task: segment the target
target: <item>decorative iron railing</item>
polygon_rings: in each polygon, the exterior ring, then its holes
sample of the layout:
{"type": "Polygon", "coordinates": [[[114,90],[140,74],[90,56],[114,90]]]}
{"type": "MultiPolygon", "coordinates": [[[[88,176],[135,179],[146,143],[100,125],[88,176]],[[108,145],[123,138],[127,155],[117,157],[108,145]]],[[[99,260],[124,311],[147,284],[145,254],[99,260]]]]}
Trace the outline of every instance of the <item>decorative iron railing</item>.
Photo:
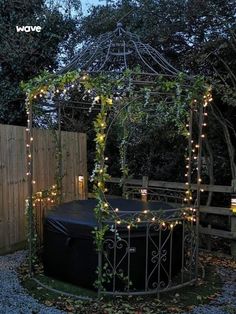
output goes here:
{"type": "Polygon", "coordinates": [[[158,294],[161,292],[174,289],[194,282],[197,278],[196,256],[197,252],[197,231],[192,221],[188,221],[181,215],[183,209],[165,210],[165,218],[160,219],[159,217],[163,217],[163,212],[159,211],[148,212],[154,219],[140,220],[140,212],[120,212],[120,217],[126,221],[138,221],[133,225],[122,224],[118,221],[114,222],[106,221],[111,227],[104,242],[103,251],[100,252],[101,256],[104,276],[104,290],[99,292],[105,295],[133,295],[158,294]]]}

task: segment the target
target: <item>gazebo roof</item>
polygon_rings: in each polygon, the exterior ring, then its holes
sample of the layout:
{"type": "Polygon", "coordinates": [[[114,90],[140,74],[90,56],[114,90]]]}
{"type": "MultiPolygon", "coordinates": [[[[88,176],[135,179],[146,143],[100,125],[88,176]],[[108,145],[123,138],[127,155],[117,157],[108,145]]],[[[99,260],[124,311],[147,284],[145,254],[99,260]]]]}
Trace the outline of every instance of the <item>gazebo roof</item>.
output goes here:
{"type": "Polygon", "coordinates": [[[176,75],[178,72],[159,52],[148,44],[145,44],[141,42],[138,36],[124,29],[122,23],[117,23],[116,29],[112,32],[105,33],[101,35],[96,39],[91,39],[85,43],[80,51],[67,66],[60,71],[60,73],[76,70],[81,70],[90,73],[106,72],[111,73],[121,73],[126,69],[133,69],[138,67],[140,73],[150,75],[176,75]]]}

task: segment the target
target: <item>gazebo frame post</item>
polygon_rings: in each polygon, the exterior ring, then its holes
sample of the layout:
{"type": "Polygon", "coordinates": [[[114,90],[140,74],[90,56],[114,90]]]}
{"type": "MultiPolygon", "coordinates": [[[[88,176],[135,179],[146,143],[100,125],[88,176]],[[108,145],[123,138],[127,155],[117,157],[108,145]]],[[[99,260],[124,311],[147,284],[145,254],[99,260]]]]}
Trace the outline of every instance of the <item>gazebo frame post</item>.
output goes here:
{"type": "Polygon", "coordinates": [[[196,271],[195,269],[196,275],[196,279],[198,276],[198,264],[199,236],[199,217],[200,213],[201,193],[201,180],[202,156],[202,148],[203,122],[203,114],[204,114],[203,110],[203,106],[202,101],[199,105],[198,118],[198,131],[199,129],[198,138],[198,145],[197,166],[197,186],[196,207],[196,271]]]}
{"type": "Polygon", "coordinates": [[[33,204],[33,151],[33,128],[32,124],[33,124],[32,118],[33,120],[33,115],[32,104],[29,103],[29,107],[27,113],[28,114],[26,134],[27,152],[27,163],[28,191],[28,196],[27,203],[29,224],[28,228],[29,236],[29,270],[30,276],[32,276],[33,268],[32,262],[33,250],[33,237],[34,225],[33,204]]]}

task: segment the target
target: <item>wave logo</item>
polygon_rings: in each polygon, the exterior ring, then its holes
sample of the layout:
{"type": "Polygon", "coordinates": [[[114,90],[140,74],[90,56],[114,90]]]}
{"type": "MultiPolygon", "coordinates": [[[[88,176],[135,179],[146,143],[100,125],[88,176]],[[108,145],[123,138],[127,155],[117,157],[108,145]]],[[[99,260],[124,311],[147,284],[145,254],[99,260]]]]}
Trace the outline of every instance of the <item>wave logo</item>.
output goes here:
{"type": "Polygon", "coordinates": [[[34,32],[39,32],[37,33],[41,32],[42,28],[41,26],[33,26],[27,25],[25,26],[16,26],[16,31],[19,32],[27,32],[25,33],[34,32]]]}

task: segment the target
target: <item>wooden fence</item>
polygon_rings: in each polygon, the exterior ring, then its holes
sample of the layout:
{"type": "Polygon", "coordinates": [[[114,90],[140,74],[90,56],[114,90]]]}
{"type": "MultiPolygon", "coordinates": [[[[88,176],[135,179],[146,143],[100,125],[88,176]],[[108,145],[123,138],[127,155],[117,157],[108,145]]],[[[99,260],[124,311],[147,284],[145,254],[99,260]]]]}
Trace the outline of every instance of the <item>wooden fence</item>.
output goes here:
{"type": "MultiPolygon", "coordinates": [[[[0,125],[0,253],[4,253],[19,247],[25,242],[26,236],[25,211],[25,200],[27,196],[26,156],[25,127],[6,125],[0,125]]],[[[62,132],[62,149],[63,171],[63,189],[64,201],[69,201],[79,198],[78,183],[79,176],[83,176],[86,188],[87,184],[87,157],[86,134],[69,132],[62,132]]],[[[55,142],[51,131],[47,130],[33,129],[34,145],[33,161],[34,173],[34,192],[46,189],[56,183],[54,178],[56,170],[55,149],[55,142]]]]}
{"type": "MultiPolygon", "coordinates": [[[[185,195],[186,185],[183,183],[175,182],[171,182],[148,180],[148,177],[144,177],[141,179],[129,179],[125,180],[124,185],[123,192],[127,193],[133,197],[137,196],[141,197],[141,189],[147,189],[148,195],[148,199],[157,198],[169,202],[179,201],[183,201],[183,196],[185,195]]],[[[203,226],[205,222],[200,220],[199,232],[207,241],[207,248],[210,249],[211,247],[211,237],[217,237],[227,239],[231,241],[231,254],[236,258],[236,215],[232,213],[232,209],[224,207],[208,206],[200,206],[200,213],[205,214],[212,214],[219,217],[227,217],[229,224],[229,230],[224,230],[217,228],[212,227],[211,222],[207,226],[203,226]]],[[[235,192],[235,185],[232,181],[232,186],[212,185],[206,185],[202,184],[200,188],[207,192],[220,193],[226,193],[230,195],[235,192]]],[[[119,178],[110,178],[106,183],[113,184],[119,184],[121,179],[119,178]]],[[[193,191],[198,187],[194,183],[191,187],[193,191]]]]}

